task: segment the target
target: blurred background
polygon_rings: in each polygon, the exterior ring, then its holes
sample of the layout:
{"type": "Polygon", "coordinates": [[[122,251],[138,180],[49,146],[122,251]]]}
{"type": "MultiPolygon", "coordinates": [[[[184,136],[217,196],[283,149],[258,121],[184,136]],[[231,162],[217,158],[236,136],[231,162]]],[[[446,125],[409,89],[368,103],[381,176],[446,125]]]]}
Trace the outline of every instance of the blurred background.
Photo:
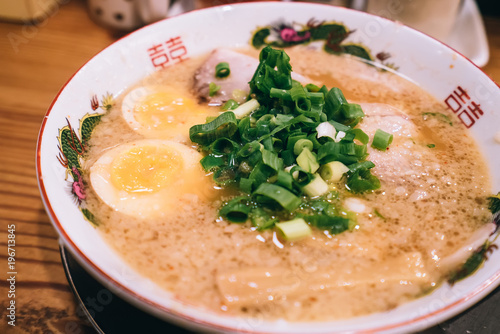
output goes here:
{"type": "MultiPolygon", "coordinates": [[[[481,67],[486,65],[489,59],[489,48],[483,21],[483,17],[498,17],[500,13],[500,5],[499,1],[477,0],[369,0],[308,0],[307,2],[317,2],[325,4],[349,7],[399,21],[444,42],[457,50],[481,67]]],[[[240,0],[103,0],[73,0],[83,2],[89,16],[95,23],[108,30],[115,36],[129,32],[142,26],[164,18],[176,15],[199,8],[232,3],[245,2],[240,0]]],[[[0,20],[20,24],[26,26],[32,25],[37,26],[41,25],[63,5],[71,0],[0,0],[0,20]]]]}

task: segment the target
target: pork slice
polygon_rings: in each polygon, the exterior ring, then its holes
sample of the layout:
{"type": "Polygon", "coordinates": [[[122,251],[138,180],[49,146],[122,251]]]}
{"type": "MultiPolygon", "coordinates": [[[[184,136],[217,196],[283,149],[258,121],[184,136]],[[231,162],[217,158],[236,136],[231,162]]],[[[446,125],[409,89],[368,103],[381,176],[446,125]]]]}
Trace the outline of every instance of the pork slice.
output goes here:
{"type": "Polygon", "coordinates": [[[368,146],[369,159],[377,166],[373,171],[381,180],[398,184],[402,183],[407,176],[425,173],[427,168],[436,168],[439,166],[425,166],[426,158],[429,153],[429,148],[421,144],[422,140],[422,135],[417,127],[405,113],[398,109],[389,105],[380,103],[360,103],[365,115],[363,120],[358,126],[373,139],[376,130],[380,129],[393,135],[393,141],[387,150],[383,151],[372,148],[370,142],[368,146]]]}
{"type": "MultiPolygon", "coordinates": [[[[216,49],[211,53],[207,59],[196,71],[194,75],[194,92],[201,101],[207,101],[209,105],[220,105],[230,99],[234,99],[238,100],[238,97],[248,95],[250,91],[249,83],[259,63],[259,60],[250,56],[228,49],[216,49]],[[231,71],[228,77],[222,78],[215,77],[215,66],[222,62],[228,62],[231,71]],[[212,82],[220,87],[216,95],[209,97],[209,84],[212,82]]],[[[307,82],[307,78],[292,72],[292,78],[303,83],[307,82]]]]}

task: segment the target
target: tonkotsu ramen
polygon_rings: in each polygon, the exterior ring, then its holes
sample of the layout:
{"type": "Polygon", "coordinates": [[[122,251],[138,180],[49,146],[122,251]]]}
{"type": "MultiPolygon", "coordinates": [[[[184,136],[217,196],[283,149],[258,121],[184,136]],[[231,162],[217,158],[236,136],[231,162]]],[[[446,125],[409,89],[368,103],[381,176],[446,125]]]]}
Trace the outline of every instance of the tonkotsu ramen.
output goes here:
{"type": "Polygon", "coordinates": [[[476,144],[459,120],[427,92],[397,74],[347,56],[338,56],[298,47],[286,50],[293,68],[291,77],[285,53],[267,48],[260,57],[254,50],[222,50],[163,69],[125,91],[93,131],[84,165],[84,180],[89,186],[87,208],[94,214],[103,236],[132,267],[186,303],[229,315],[305,321],[341,319],[387,310],[425,294],[450,279],[495,230],[487,200],[491,193],[489,172],[476,144]]]}

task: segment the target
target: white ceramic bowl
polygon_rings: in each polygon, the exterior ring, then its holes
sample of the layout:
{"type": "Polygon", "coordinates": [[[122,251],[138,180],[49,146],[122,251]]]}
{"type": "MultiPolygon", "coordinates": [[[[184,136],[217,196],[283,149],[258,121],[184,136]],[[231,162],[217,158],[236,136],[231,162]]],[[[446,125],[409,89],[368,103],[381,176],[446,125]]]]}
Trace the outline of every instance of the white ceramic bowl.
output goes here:
{"type": "Polygon", "coordinates": [[[500,251],[494,253],[476,273],[451,287],[445,284],[429,295],[386,312],[343,321],[312,323],[265,322],[260,320],[229,317],[198,309],[173,298],[171,294],[160,289],[152,282],[131,269],[103,240],[92,224],[85,220],[77,202],[68,189],[75,184],[65,179],[66,169],[58,160],[59,131],[70,123],[77,134],[81,134],[80,121],[86,114],[102,113],[100,99],[108,93],[116,95],[162,66],[174,66],[179,60],[205,53],[217,47],[237,47],[248,46],[256,30],[287,22],[292,30],[277,35],[289,39],[294,30],[303,30],[307,23],[334,22],[344,25],[351,32],[340,45],[362,45],[376,61],[381,62],[375,55],[390,55],[388,62],[395,64],[401,74],[411,79],[456,111],[463,123],[467,125],[482,149],[493,176],[493,190],[496,194],[500,189],[500,144],[494,140],[494,134],[500,130],[500,88],[478,68],[458,53],[430,37],[397,23],[364,13],[343,8],[303,3],[262,2],[218,7],[193,12],[159,22],[139,30],[114,43],[93,58],[74,75],[60,92],[49,109],[40,129],[37,154],[37,172],[40,190],[47,211],[64,244],[78,259],[84,267],[112,291],[128,301],[157,316],[192,328],[223,332],[247,331],[253,333],[327,333],[348,332],[398,333],[420,330],[443,321],[466,309],[492,291],[500,282],[500,251]]]}

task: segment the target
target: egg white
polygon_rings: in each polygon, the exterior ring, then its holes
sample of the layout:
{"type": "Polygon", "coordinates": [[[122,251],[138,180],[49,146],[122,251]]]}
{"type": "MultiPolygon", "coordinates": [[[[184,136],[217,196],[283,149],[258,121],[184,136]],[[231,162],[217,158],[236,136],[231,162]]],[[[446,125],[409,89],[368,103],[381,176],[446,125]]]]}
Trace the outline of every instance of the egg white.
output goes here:
{"type": "Polygon", "coordinates": [[[187,141],[189,138],[189,128],[195,124],[204,123],[207,116],[216,116],[217,112],[216,108],[211,108],[205,105],[200,105],[186,92],[181,91],[180,88],[176,88],[161,86],[143,86],[131,90],[124,98],[122,104],[122,115],[128,125],[135,131],[148,138],[172,139],[178,141],[187,141]],[[151,104],[153,98],[154,103],[151,104]]]}
{"type": "MultiPolygon", "coordinates": [[[[167,216],[174,209],[179,198],[189,193],[202,198],[208,198],[214,190],[211,177],[205,174],[200,164],[201,154],[192,148],[180,143],[158,139],[146,139],[123,144],[105,152],[90,168],[90,183],[96,194],[109,206],[119,212],[140,218],[150,218],[167,216]],[[176,154],[172,162],[180,165],[176,173],[171,176],[164,185],[151,191],[128,191],[120,188],[113,180],[113,165],[117,160],[127,156],[131,151],[148,147],[165,148],[176,154]]],[[[132,169],[125,172],[132,173],[137,173],[132,169]]]]}

